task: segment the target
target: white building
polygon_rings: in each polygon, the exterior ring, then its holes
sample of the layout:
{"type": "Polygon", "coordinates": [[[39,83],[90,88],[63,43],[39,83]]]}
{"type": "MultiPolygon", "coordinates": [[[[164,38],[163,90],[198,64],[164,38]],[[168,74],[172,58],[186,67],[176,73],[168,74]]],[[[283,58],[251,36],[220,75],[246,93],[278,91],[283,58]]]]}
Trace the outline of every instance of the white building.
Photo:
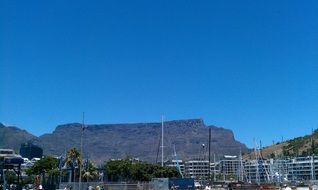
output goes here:
{"type": "Polygon", "coordinates": [[[297,157],[287,160],[288,176],[288,180],[293,181],[301,181],[316,180],[318,176],[318,157],[316,156],[308,156],[306,157],[297,157]]]}
{"type": "Polygon", "coordinates": [[[187,177],[190,177],[195,179],[199,181],[204,181],[208,179],[210,170],[209,161],[207,160],[192,160],[185,162],[185,173],[187,177]]]}
{"type": "Polygon", "coordinates": [[[270,181],[270,162],[269,162],[266,160],[246,160],[244,164],[244,176],[246,181],[253,183],[265,183],[270,181]]]}

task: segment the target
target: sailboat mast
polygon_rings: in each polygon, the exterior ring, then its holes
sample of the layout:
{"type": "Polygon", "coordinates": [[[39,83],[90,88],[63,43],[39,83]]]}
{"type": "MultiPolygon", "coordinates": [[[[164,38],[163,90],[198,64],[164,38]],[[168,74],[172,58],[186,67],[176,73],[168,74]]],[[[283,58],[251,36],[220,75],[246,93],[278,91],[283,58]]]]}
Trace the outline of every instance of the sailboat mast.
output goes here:
{"type": "Polygon", "coordinates": [[[161,149],[162,147],[161,156],[161,165],[163,168],[163,164],[164,150],[164,143],[163,145],[164,141],[163,138],[164,140],[164,126],[163,121],[163,117],[162,115],[161,122],[161,133],[162,131],[161,137],[162,135],[161,142],[161,149]]]}
{"type": "Polygon", "coordinates": [[[255,138],[254,140],[254,144],[255,148],[254,146],[254,151],[256,163],[255,162],[256,166],[256,181],[258,185],[260,185],[260,181],[259,166],[259,159],[257,151],[257,145],[255,141],[255,138]]]}
{"type": "Polygon", "coordinates": [[[311,180],[315,180],[315,165],[314,160],[315,162],[314,157],[314,152],[315,148],[314,145],[314,141],[313,137],[314,133],[313,128],[312,130],[311,139],[312,149],[311,164],[311,180]]]}
{"type": "Polygon", "coordinates": [[[208,178],[210,183],[211,177],[211,129],[209,126],[209,144],[208,145],[209,151],[208,155],[209,153],[208,157],[209,155],[208,162],[209,160],[209,165],[208,178]]]}
{"type": "MultiPolygon", "coordinates": [[[[85,114],[83,111],[82,118],[81,134],[80,145],[80,158],[81,162],[83,158],[83,135],[85,128],[84,120],[85,118],[85,114]]],[[[80,171],[79,176],[79,190],[82,190],[81,184],[82,185],[81,181],[82,175],[82,163],[79,163],[79,173],[80,171]]]]}

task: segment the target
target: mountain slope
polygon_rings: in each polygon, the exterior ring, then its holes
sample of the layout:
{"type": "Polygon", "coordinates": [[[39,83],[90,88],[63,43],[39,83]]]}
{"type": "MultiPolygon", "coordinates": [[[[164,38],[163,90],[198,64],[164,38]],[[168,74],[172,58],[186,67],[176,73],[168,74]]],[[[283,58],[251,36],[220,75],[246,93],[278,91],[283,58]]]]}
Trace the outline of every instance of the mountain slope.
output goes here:
{"type": "MultiPolygon", "coordinates": [[[[112,158],[121,158],[125,156],[137,157],[143,160],[154,162],[161,159],[156,156],[161,156],[160,142],[161,130],[161,123],[134,123],[130,124],[111,124],[89,125],[85,128],[83,135],[83,151],[84,157],[99,162],[112,158]]],[[[231,155],[238,154],[240,150],[247,153],[247,147],[243,144],[235,140],[232,130],[211,126],[206,126],[202,120],[198,119],[185,120],[169,121],[164,123],[164,153],[165,159],[171,159],[174,146],[179,159],[189,159],[207,156],[208,152],[208,131],[211,127],[212,135],[211,149],[212,155],[221,156],[227,154],[231,155]]],[[[30,141],[43,148],[44,154],[57,156],[64,155],[68,149],[75,147],[80,149],[81,128],[81,124],[77,123],[73,123],[57,126],[52,133],[36,137],[19,128],[0,126],[0,148],[13,148],[18,151],[20,144],[30,141]]]]}
{"type": "MultiPolygon", "coordinates": [[[[313,154],[318,155],[318,130],[315,130],[312,134],[303,136],[304,137],[298,137],[282,142],[262,148],[261,152],[263,157],[266,158],[283,157],[304,156],[308,156],[313,154]]],[[[244,155],[246,159],[255,157],[253,152],[249,154],[244,155]]]]}
{"type": "Polygon", "coordinates": [[[0,148],[8,148],[13,149],[17,152],[15,153],[19,153],[20,146],[21,144],[37,138],[38,137],[36,137],[24,130],[22,130],[16,127],[8,126],[8,127],[0,123],[0,148]]]}
{"type": "MultiPolygon", "coordinates": [[[[161,123],[137,123],[135,124],[114,124],[88,125],[84,132],[83,141],[83,148],[84,156],[96,161],[113,158],[121,158],[125,156],[137,157],[144,160],[155,161],[157,157],[161,133],[161,123]]],[[[207,154],[207,146],[203,149],[202,144],[208,144],[208,126],[205,125],[202,120],[196,119],[191,120],[183,120],[164,122],[164,154],[168,157],[172,155],[174,145],[179,158],[186,159],[197,157],[202,157],[207,154]]],[[[58,126],[52,134],[47,134],[39,137],[39,144],[45,148],[43,153],[60,155],[65,153],[66,150],[72,147],[80,148],[81,125],[75,123],[58,126]]],[[[241,150],[246,153],[247,149],[246,146],[235,140],[232,131],[214,126],[209,126],[212,130],[212,152],[220,156],[226,154],[237,154],[241,150]]]]}

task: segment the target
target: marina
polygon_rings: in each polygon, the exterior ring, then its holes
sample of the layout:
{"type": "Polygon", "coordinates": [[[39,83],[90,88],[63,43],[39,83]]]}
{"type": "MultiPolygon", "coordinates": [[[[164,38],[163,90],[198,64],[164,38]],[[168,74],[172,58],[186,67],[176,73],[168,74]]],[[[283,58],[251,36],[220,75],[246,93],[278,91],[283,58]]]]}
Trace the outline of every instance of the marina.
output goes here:
{"type": "MultiPolygon", "coordinates": [[[[250,160],[242,160],[242,156],[224,156],[221,160],[209,163],[209,160],[189,160],[184,162],[181,160],[173,160],[169,163],[161,163],[174,168],[185,178],[179,178],[179,182],[175,180],[178,178],[163,178],[153,179],[149,182],[128,183],[124,181],[119,183],[115,183],[110,181],[105,181],[106,178],[99,178],[99,181],[93,180],[89,183],[82,181],[78,181],[70,182],[72,176],[62,178],[69,181],[61,181],[58,187],[61,189],[72,187],[73,190],[84,189],[88,186],[94,184],[110,190],[118,188],[142,190],[147,189],[160,190],[177,188],[183,185],[183,190],[185,185],[191,189],[220,190],[224,189],[229,190],[244,189],[248,190],[257,189],[272,190],[276,189],[283,190],[317,190],[318,181],[315,180],[318,170],[318,157],[314,156],[310,157],[297,157],[284,160],[280,159],[276,160],[274,159],[250,160]]],[[[6,185],[5,173],[11,170],[16,172],[18,176],[18,183],[26,177],[26,170],[34,165],[39,159],[34,159],[31,165],[27,158],[23,158],[19,155],[15,154],[13,150],[9,149],[0,149],[1,167],[1,181],[5,182],[2,186],[4,190],[6,185]]],[[[62,167],[60,172],[68,174],[72,170],[62,167]]],[[[100,170],[100,172],[107,173],[107,171],[100,170]]]]}

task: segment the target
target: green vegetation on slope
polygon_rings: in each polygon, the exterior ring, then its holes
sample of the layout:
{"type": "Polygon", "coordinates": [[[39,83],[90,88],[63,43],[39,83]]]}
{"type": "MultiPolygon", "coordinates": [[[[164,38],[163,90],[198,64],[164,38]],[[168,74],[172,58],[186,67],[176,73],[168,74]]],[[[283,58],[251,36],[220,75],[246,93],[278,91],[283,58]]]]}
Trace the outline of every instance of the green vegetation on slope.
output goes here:
{"type": "Polygon", "coordinates": [[[318,148],[317,144],[318,138],[318,131],[317,129],[312,133],[314,134],[303,136],[305,137],[298,137],[291,140],[288,140],[283,147],[283,156],[301,156],[318,155],[318,148]]]}

